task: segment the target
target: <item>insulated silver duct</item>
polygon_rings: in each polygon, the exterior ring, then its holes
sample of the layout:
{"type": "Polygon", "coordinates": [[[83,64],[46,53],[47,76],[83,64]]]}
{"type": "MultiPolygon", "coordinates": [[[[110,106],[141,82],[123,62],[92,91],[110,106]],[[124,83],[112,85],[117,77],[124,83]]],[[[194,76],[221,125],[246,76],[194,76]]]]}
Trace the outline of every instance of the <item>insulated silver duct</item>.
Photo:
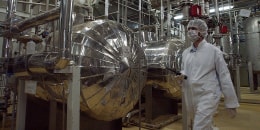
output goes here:
{"type": "MultiPolygon", "coordinates": [[[[40,25],[44,24],[48,22],[53,21],[59,18],[60,15],[59,14],[60,9],[59,8],[55,8],[51,10],[49,10],[49,11],[42,14],[40,14],[31,18],[26,19],[21,21],[15,20],[19,22],[12,23],[14,24],[10,27],[10,33],[19,33],[27,29],[40,25]]],[[[4,31],[4,32],[0,34],[1,37],[1,35],[8,36],[9,34],[9,29],[8,31],[4,31]]]]}
{"type": "Polygon", "coordinates": [[[82,78],[82,94],[85,99],[82,104],[88,113],[93,117],[102,120],[113,120],[125,116],[134,106],[138,100],[138,95],[140,94],[139,87],[143,87],[146,80],[145,57],[144,53],[138,44],[132,37],[132,31],[126,27],[113,21],[101,20],[94,21],[79,25],[74,27],[72,35],[73,41],[72,53],[76,62],[76,64],[82,66],[81,74],[82,78]]]}
{"type": "Polygon", "coordinates": [[[147,64],[148,68],[162,68],[165,66],[169,68],[179,70],[181,69],[180,66],[181,63],[179,57],[180,59],[182,54],[183,48],[183,42],[178,39],[173,39],[166,41],[162,41],[158,43],[149,43],[145,49],[145,53],[147,61],[147,64]]]}
{"type": "Polygon", "coordinates": [[[166,41],[162,41],[158,43],[152,43],[148,44],[145,50],[146,60],[147,58],[148,74],[148,80],[146,84],[149,85],[157,86],[157,88],[161,89],[166,91],[166,95],[172,98],[181,98],[181,90],[179,84],[177,83],[178,79],[175,79],[174,76],[175,74],[170,72],[167,68],[178,71],[180,71],[181,61],[182,57],[182,53],[184,49],[184,43],[178,39],[173,39],[166,41]]]}
{"type": "MultiPolygon", "coordinates": [[[[72,49],[70,53],[76,65],[81,67],[81,104],[81,110],[96,119],[101,120],[109,121],[123,117],[131,110],[137,102],[141,91],[146,81],[146,76],[147,72],[146,67],[146,62],[144,53],[139,44],[134,40],[132,31],[127,27],[113,21],[103,20],[97,20],[73,26],[72,35],[72,49]]],[[[56,53],[43,53],[41,54],[34,54],[28,58],[26,57],[21,57],[20,61],[28,61],[29,70],[31,74],[40,73],[51,72],[57,60],[56,53]]],[[[62,89],[64,87],[58,86],[52,86],[46,85],[43,91],[42,87],[37,88],[36,95],[42,99],[47,99],[49,94],[53,97],[60,101],[63,96],[62,89]],[[50,93],[45,95],[46,90],[50,93]]],[[[54,79],[58,76],[52,74],[47,77],[53,77],[50,79],[54,79]]],[[[58,39],[54,39],[54,43],[57,43],[58,39]]],[[[23,64],[22,62],[18,62],[23,64]]]]}
{"type": "Polygon", "coordinates": [[[60,33],[59,38],[60,36],[59,44],[60,42],[60,48],[61,58],[64,59],[69,59],[71,58],[69,53],[71,49],[71,39],[72,21],[72,13],[74,4],[74,0],[61,0],[60,15],[60,33]]]}

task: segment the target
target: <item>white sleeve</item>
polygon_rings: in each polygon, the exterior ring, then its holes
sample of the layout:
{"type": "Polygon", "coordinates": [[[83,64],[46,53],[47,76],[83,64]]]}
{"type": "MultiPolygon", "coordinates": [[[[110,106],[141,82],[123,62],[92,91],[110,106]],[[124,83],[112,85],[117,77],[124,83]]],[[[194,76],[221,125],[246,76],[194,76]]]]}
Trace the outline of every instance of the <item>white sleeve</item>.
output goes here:
{"type": "Polygon", "coordinates": [[[223,57],[223,56],[222,52],[217,50],[216,53],[216,58],[215,63],[216,69],[218,76],[222,93],[223,93],[225,102],[225,107],[228,108],[235,108],[239,107],[238,99],[237,98],[233,84],[230,76],[230,72],[229,71],[226,63],[223,57]]]}

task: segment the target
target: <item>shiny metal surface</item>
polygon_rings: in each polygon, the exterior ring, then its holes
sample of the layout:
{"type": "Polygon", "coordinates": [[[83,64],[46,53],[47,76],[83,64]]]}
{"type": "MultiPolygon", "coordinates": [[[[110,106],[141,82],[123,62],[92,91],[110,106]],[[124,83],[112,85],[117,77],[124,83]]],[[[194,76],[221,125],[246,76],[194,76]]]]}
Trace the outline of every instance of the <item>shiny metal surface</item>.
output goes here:
{"type": "Polygon", "coordinates": [[[181,40],[177,39],[171,39],[171,40],[155,43],[150,44],[146,47],[145,52],[147,61],[148,71],[148,77],[146,85],[150,85],[155,86],[159,89],[165,90],[165,95],[172,98],[181,98],[181,93],[180,84],[179,81],[182,80],[174,77],[176,74],[164,68],[166,67],[180,72],[181,66],[182,53],[184,49],[184,44],[181,40]]]}
{"type": "Polygon", "coordinates": [[[14,58],[13,66],[12,69],[13,67],[13,72],[15,76],[22,76],[20,77],[25,76],[29,76],[30,74],[30,72],[28,70],[28,60],[31,55],[23,55],[25,56],[21,56],[14,58]]]}
{"type": "Polygon", "coordinates": [[[245,26],[246,39],[248,55],[249,61],[251,61],[253,66],[253,71],[260,71],[260,32],[259,34],[260,28],[260,17],[249,17],[245,22],[245,26]]]}
{"type": "MultiPolygon", "coordinates": [[[[120,118],[126,115],[134,106],[137,103],[139,95],[146,81],[146,62],[144,52],[138,44],[138,43],[134,41],[132,31],[126,27],[113,21],[98,20],[74,26],[72,30],[72,49],[71,53],[74,61],[74,65],[81,67],[81,110],[96,119],[108,121],[120,118]]],[[[62,87],[49,87],[49,92],[55,97],[62,97],[62,87]]],[[[46,99],[44,95],[40,95],[41,99],[46,99]]],[[[37,59],[42,58],[39,55],[37,59]]],[[[45,65],[43,63],[39,66],[45,65]]],[[[58,39],[54,39],[55,42],[58,39]]]]}
{"type": "Polygon", "coordinates": [[[72,52],[77,65],[82,66],[81,74],[82,78],[82,85],[83,97],[85,97],[85,102],[83,101],[82,105],[87,105],[85,106],[90,109],[86,111],[93,117],[102,120],[111,120],[125,116],[133,107],[138,100],[139,90],[139,85],[142,89],[146,80],[145,56],[139,45],[133,39],[131,30],[124,26],[113,21],[99,20],[93,21],[73,27],[72,39],[73,43],[72,52]]]}
{"type": "Polygon", "coordinates": [[[157,37],[155,32],[145,31],[140,31],[140,33],[138,32],[135,33],[135,38],[138,39],[138,35],[140,35],[140,39],[141,45],[142,48],[146,48],[148,44],[149,44],[156,41],[157,38],[155,37],[157,37]]]}
{"type": "MultiPolygon", "coordinates": [[[[55,9],[50,10],[47,12],[43,13],[31,18],[28,18],[24,20],[22,20],[13,24],[13,25],[10,29],[11,33],[16,34],[14,33],[19,33],[27,29],[34,27],[38,25],[44,24],[51,21],[55,20],[59,18],[59,10],[61,9],[57,8],[53,8],[55,9]]],[[[6,36],[11,35],[10,34],[9,30],[4,30],[6,31],[1,31],[0,36],[6,36]]]]}
{"type": "Polygon", "coordinates": [[[71,49],[72,39],[71,35],[73,23],[72,25],[72,15],[74,4],[74,0],[63,0],[59,2],[61,2],[60,13],[60,21],[59,36],[60,40],[59,38],[61,58],[66,59],[70,59],[70,53],[69,53],[71,49]]]}
{"type": "Polygon", "coordinates": [[[28,70],[32,73],[52,73],[55,68],[55,64],[58,62],[59,58],[59,57],[58,53],[52,52],[47,53],[47,52],[45,53],[39,53],[31,55],[28,60],[28,70]]]}
{"type": "Polygon", "coordinates": [[[148,45],[147,46],[145,49],[145,56],[146,54],[148,68],[162,68],[162,65],[172,69],[180,70],[181,60],[181,56],[184,49],[183,46],[184,45],[182,41],[178,39],[170,39],[172,40],[158,42],[156,43],[152,43],[148,45]]]}

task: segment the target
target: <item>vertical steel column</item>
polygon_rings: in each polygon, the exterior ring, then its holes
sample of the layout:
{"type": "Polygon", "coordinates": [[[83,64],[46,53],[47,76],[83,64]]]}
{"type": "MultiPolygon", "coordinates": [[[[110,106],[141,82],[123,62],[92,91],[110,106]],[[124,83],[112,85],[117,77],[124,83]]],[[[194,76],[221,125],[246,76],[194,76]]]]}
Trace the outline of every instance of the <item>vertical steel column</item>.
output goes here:
{"type": "MultiPolygon", "coordinates": [[[[105,0],[105,18],[108,19],[109,7],[109,0],[105,0]]],[[[119,4],[119,3],[118,2],[118,4],[119,4]]]]}
{"type": "Polygon", "coordinates": [[[161,32],[160,30],[160,40],[162,40],[164,36],[164,11],[163,0],[161,0],[161,5],[160,10],[161,8],[160,16],[161,20],[160,18],[160,26],[161,24],[160,28],[161,32]]]}
{"type": "Polygon", "coordinates": [[[70,49],[71,51],[72,37],[71,35],[72,31],[72,13],[74,4],[74,0],[61,0],[60,11],[60,23],[59,38],[61,54],[61,58],[65,59],[69,59],[71,58],[70,49]]]}
{"type": "MultiPolygon", "coordinates": [[[[6,58],[10,58],[12,54],[12,38],[8,37],[10,38],[4,38],[3,40],[2,51],[3,49],[2,53],[2,57],[6,58]]],[[[7,5],[7,17],[5,17],[9,20],[9,24],[11,24],[8,26],[12,27],[12,23],[13,23],[12,19],[12,15],[16,12],[16,8],[17,0],[8,0],[7,5]]]]}
{"type": "Polygon", "coordinates": [[[249,80],[250,92],[253,92],[254,91],[254,87],[253,74],[252,62],[250,60],[248,63],[248,70],[249,80]]]}
{"type": "Polygon", "coordinates": [[[118,7],[116,8],[118,8],[117,12],[118,10],[117,15],[117,23],[120,23],[120,16],[121,18],[120,11],[121,13],[120,8],[120,0],[116,1],[118,2],[118,7]]]}
{"type": "Polygon", "coordinates": [[[172,14],[171,10],[172,6],[170,2],[170,0],[167,0],[167,38],[170,39],[171,37],[171,22],[175,22],[173,21],[171,21],[172,15],[170,14],[172,14]]]}
{"type": "Polygon", "coordinates": [[[80,67],[76,66],[73,66],[72,69],[72,76],[70,81],[69,82],[69,87],[68,85],[69,92],[67,102],[67,130],[80,130],[80,84],[81,86],[80,77],[80,67]]]}
{"type": "Polygon", "coordinates": [[[23,80],[19,80],[18,89],[18,100],[17,109],[16,124],[16,130],[25,130],[25,126],[26,114],[26,108],[27,100],[27,96],[25,92],[25,81],[23,80]]]}
{"type": "MultiPolygon", "coordinates": [[[[142,0],[139,0],[138,10],[139,12],[139,20],[138,18],[139,23],[138,28],[139,32],[137,33],[139,33],[138,38],[138,45],[141,45],[141,32],[142,16],[142,0]]],[[[140,83],[141,81],[140,76],[138,79],[138,86],[139,92],[138,99],[139,97],[138,103],[139,111],[138,115],[139,119],[139,130],[141,130],[141,103],[142,105],[141,100],[141,91],[142,91],[140,83]]],[[[138,69],[139,75],[140,73],[140,65],[139,63],[138,69]]]]}
{"type": "Polygon", "coordinates": [[[241,97],[240,92],[240,66],[238,65],[236,65],[236,84],[235,88],[238,100],[240,101],[241,97]]]}

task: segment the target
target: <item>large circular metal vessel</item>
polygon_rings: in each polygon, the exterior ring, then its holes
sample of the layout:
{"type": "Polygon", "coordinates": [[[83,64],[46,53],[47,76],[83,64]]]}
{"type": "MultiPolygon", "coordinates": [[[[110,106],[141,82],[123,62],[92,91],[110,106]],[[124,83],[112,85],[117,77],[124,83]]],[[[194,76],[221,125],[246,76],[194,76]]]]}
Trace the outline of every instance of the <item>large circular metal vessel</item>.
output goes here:
{"type": "MultiPolygon", "coordinates": [[[[98,20],[74,26],[73,25],[72,39],[72,49],[71,53],[75,63],[74,64],[81,67],[81,111],[85,112],[92,117],[99,120],[109,121],[123,117],[131,110],[138,101],[140,92],[146,81],[146,62],[144,52],[134,39],[132,31],[126,27],[113,21],[103,20],[98,20]]],[[[49,86],[39,88],[38,96],[43,99],[47,99],[42,88],[45,88],[53,97],[58,98],[63,96],[62,87],[49,86]]]]}
{"type": "Polygon", "coordinates": [[[149,85],[155,86],[166,91],[166,96],[168,96],[174,98],[181,98],[181,94],[180,83],[177,81],[181,80],[174,77],[177,74],[172,72],[169,69],[177,71],[180,71],[181,67],[181,65],[182,53],[184,49],[183,42],[179,39],[170,39],[172,40],[163,41],[155,43],[149,44],[147,46],[145,50],[146,60],[147,58],[148,74],[148,80],[146,84],[149,85]]]}
{"type": "Polygon", "coordinates": [[[147,60],[147,64],[148,68],[158,68],[167,67],[172,69],[179,70],[181,69],[181,57],[184,47],[183,49],[183,44],[181,40],[179,39],[172,39],[165,41],[161,41],[148,44],[146,48],[145,49],[145,53],[147,60]]]}
{"type": "Polygon", "coordinates": [[[245,22],[245,26],[246,40],[248,52],[248,57],[250,62],[251,61],[253,66],[253,70],[256,71],[260,71],[260,32],[259,34],[260,28],[259,29],[260,23],[260,17],[249,17],[245,22]]]}

